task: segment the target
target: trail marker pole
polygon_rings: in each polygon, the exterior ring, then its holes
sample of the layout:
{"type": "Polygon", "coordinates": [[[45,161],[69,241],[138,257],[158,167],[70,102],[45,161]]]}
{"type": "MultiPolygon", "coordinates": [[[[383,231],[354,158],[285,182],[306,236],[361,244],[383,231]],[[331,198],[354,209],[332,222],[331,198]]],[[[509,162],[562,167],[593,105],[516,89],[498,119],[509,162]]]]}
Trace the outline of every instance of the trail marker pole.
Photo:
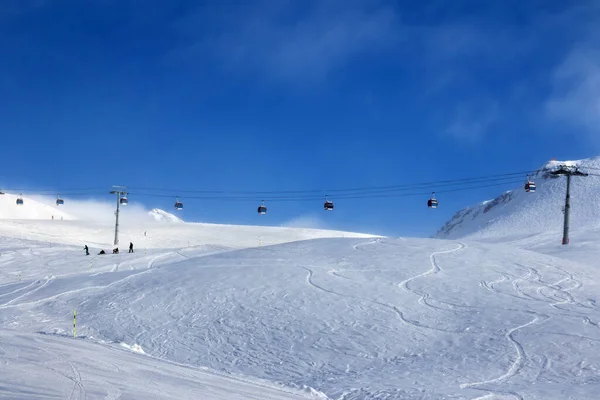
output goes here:
{"type": "Polygon", "coordinates": [[[73,336],[75,339],[76,335],[76,309],[74,309],[73,316],[73,336]]]}

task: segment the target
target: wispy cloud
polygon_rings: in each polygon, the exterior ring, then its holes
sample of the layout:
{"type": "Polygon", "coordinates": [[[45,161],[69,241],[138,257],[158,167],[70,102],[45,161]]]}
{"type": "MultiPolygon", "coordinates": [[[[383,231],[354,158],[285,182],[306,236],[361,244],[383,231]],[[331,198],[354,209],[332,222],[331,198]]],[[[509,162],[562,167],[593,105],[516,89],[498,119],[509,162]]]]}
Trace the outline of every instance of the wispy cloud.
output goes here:
{"type": "Polygon", "coordinates": [[[600,24],[600,6],[597,2],[589,1],[584,1],[562,15],[558,22],[569,29],[564,29],[565,35],[569,34],[571,42],[560,61],[552,70],[548,83],[550,90],[541,108],[546,121],[553,125],[558,123],[561,132],[568,132],[578,135],[585,134],[596,142],[600,131],[600,80],[600,32],[597,28],[600,24]]]}
{"type": "Polygon", "coordinates": [[[530,7],[527,23],[516,26],[511,24],[484,24],[479,21],[464,20],[432,27],[424,36],[428,51],[425,56],[431,77],[425,91],[431,97],[452,93],[458,103],[453,112],[442,110],[444,125],[443,131],[455,138],[470,142],[483,138],[496,128],[512,129],[509,121],[519,121],[520,128],[526,125],[539,127],[550,120],[553,124],[558,121],[591,132],[597,132],[600,121],[600,32],[597,28],[600,18],[600,8],[595,2],[585,0],[576,4],[565,3],[559,6],[546,8],[530,7]],[[548,87],[551,94],[546,95],[548,87]]]}
{"type": "MultiPolygon", "coordinates": [[[[245,7],[229,13],[217,13],[218,31],[200,38],[177,52],[188,57],[195,57],[208,51],[214,54],[231,69],[246,71],[251,69],[279,79],[322,78],[335,69],[340,67],[353,58],[362,54],[387,48],[397,39],[398,15],[394,9],[378,2],[359,1],[325,0],[298,3],[288,2],[263,2],[251,8],[245,7]]],[[[215,17],[213,12],[203,10],[194,17],[195,26],[208,16],[215,17]]]]}
{"type": "Polygon", "coordinates": [[[480,101],[476,102],[467,102],[457,105],[449,124],[445,132],[446,133],[457,139],[470,142],[476,142],[484,137],[498,120],[500,116],[500,109],[498,103],[492,100],[480,101]]]}
{"type": "Polygon", "coordinates": [[[552,82],[553,91],[546,104],[546,111],[551,119],[561,121],[580,131],[595,135],[600,134],[600,48],[596,43],[575,49],[555,71],[552,82]]]}

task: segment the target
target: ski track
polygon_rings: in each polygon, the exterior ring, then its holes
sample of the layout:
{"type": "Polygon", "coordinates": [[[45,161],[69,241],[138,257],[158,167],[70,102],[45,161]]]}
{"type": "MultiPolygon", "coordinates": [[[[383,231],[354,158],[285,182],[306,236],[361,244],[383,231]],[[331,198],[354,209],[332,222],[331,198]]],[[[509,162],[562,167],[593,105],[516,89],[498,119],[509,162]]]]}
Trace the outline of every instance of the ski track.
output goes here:
{"type": "MultiPolygon", "coordinates": [[[[536,315],[532,320],[526,323],[510,329],[505,335],[506,339],[513,345],[516,351],[516,359],[510,366],[507,372],[499,377],[478,382],[466,383],[459,385],[462,389],[498,383],[500,383],[516,375],[519,371],[527,358],[527,355],[522,344],[514,338],[514,334],[518,331],[534,324],[537,324],[541,317],[543,317],[544,321],[550,318],[548,315],[536,315]]],[[[516,395],[518,399],[523,399],[523,396],[511,392],[511,394],[516,395]]]]}
{"type": "Polygon", "coordinates": [[[62,362],[66,363],[69,367],[71,374],[68,374],[63,368],[57,369],[50,366],[52,363],[56,363],[57,361],[53,361],[46,363],[45,367],[54,372],[68,379],[73,382],[73,386],[69,394],[68,398],[69,400],[78,399],[87,399],[86,391],[82,381],[81,373],[71,361],[70,361],[64,356],[58,352],[49,350],[41,347],[41,350],[51,355],[54,359],[58,359],[58,362],[62,362]],[[77,397],[74,397],[77,388],[77,397]]]}
{"type": "Polygon", "coordinates": [[[416,279],[435,274],[441,271],[441,269],[435,258],[436,255],[452,253],[463,250],[467,247],[464,243],[459,242],[458,247],[450,250],[440,251],[434,252],[430,254],[431,269],[407,279],[397,284],[398,287],[406,291],[419,296],[418,303],[426,307],[436,310],[458,312],[453,308],[460,308],[471,309],[471,307],[453,304],[438,300],[430,299],[430,294],[426,292],[419,292],[410,288],[408,283],[416,279]],[[430,303],[434,301],[449,307],[450,309],[444,309],[440,307],[436,307],[430,303]]]}
{"type": "Polygon", "coordinates": [[[458,247],[450,250],[440,251],[431,253],[430,257],[430,261],[432,268],[420,274],[414,276],[403,281],[398,283],[398,287],[400,287],[407,291],[409,291],[420,296],[424,295],[414,291],[408,287],[408,283],[416,279],[437,273],[441,270],[435,259],[436,255],[444,254],[456,252],[465,249],[466,245],[460,242],[458,247]]]}
{"type": "MultiPolygon", "coordinates": [[[[14,302],[22,298],[32,294],[36,292],[44,287],[49,283],[55,279],[54,275],[53,277],[48,278],[44,283],[34,289],[14,298],[6,303],[0,305],[0,309],[12,307],[17,305],[13,305],[14,302]]],[[[38,282],[40,281],[36,281],[34,282],[38,282]]]]}
{"type": "Polygon", "coordinates": [[[313,279],[314,272],[310,268],[302,266],[302,268],[308,272],[306,279],[306,282],[311,286],[319,290],[330,294],[374,304],[392,311],[397,315],[402,322],[410,326],[426,330],[450,333],[464,333],[461,331],[456,331],[440,328],[424,325],[417,321],[408,319],[400,309],[396,306],[374,300],[367,299],[345,294],[334,291],[323,287],[315,283],[313,279]]]}
{"type": "Polygon", "coordinates": [[[91,286],[62,292],[48,297],[25,303],[13,304],[17,300],[27,296],[39,290],[56,278],[53,276],[41,285],[31,291],[19,296],[0,306],[0,309],[22,306],[28,306],[40,304],[51,300],[55,300],[63,296],[93,290],[99,290],[108,288],[131,279],[138,276],[148,273],[152,271],[157,260],[168,255],[176,253],[172,251],[157,255],[150,260],[147,265],[147,269],[138,273],[132,274],[112,282],[106,285],[91,286]]]}
{"type": "MultiPolygon", "coordinates": [[[[562,272],[563,276],[554,283],[545,283],[542,279],[540,272],[535,268],[520,265],[528,270],[525,274],[513,279],[512,284],[514,291],[518,294],[517,298],[538,302],[545,302],[552,308],[568,311],[558,306],[569,304],[590,308],[576,301],[568,291],[582,287],[581,282],[575,279],[573,275],[557,267],[552,266],[562,272]],[[525,292],[522,285],[526,283],[535,286],[535,291],[541,298],[535,297],[525,292]],[[567,288],[559,286],[568,281],[572,282],[572,286],[567,288]],[[545,289],[553,292],[549,295],[545,293],[545,289]]],[[[516,359],[510,366],[506,373],[498,377],[478,382],[466,383],[459,385],[463,389],[468,388],[485,391],[491,394],[505,393],[522,400],[523,396],[515,392],[507,392],[493,391],[480,387],[487,385],[501,383],[514,376],[518,373],[528,358],[522,343],[515,338],[515,333],[532,325],[542,323],[551,318],[549,315],[522,310],[536,315],[531,321],[510,329],[505,335],[506,339],[512,344],[516,351],[516,359]]],[[[511,294],[500,291],[493,286],[511,279],[503,273],[501,278],[495,281],[488,282],[482,281],[479,285],[490,291],[500,294],[511,294]]],[[[550,361],[545,355],[540,355],[541,365],[535,381],[548,369],[550,361]]],[[[592,341],[598,340],[578,335],[572,335],[561,333],[543,332],[547,334],[555,334],[563,336],[572,336],[580,340],[586,339],[592,341]]],[[[589,318],[585,317],[583,323],[594,325],[589,318]]]]}
{"type": "Polygon", "coordinates": [[[2,297],[17,293],[26,289],[27,289],[36,284],[37,281],[35,280],[29,284],[25,286],[23,286],[11,292],[0,294],[0,297],[2,297]]]}
{"type": "Polygon", "coordinates": [[[510,279],[507,275],[503,274],[500,275],[502,276],[498,279],[493,281],[482,281],[480,282],[480,286],[488,290],[493,292],[495,289],[495,285],[509,280],[510,279]]]}
{"type": "Polygon", "coordinates": [[[352,246],[354,250],[358,250],[361,248],[359,247],[370,245],[377,244],[381,242],[381,238],[377,238],[366,242],[362,242],[352,246]]]}

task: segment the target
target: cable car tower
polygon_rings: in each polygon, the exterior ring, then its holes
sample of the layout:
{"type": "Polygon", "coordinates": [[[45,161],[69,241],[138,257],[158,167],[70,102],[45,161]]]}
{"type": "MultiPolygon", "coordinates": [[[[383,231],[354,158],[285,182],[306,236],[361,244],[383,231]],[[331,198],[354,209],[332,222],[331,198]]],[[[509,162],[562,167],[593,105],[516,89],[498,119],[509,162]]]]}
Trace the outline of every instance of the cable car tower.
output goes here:
{"type": "Polygon", "coordinates": [[[569,244],[569,232],[570,210],[570,194],[571,176],[588,176],[588,174],[579,171],[577,167],[569,167],[562,164],[559,169],[550,173],[554,176],[559,176],[566,175],[567,177],[566,194],[564,210],[563,237],[562,244],[564,245],[569,244]]]}
{"type": "Polygon", "coordinates": [[[115,230],[114,245],[118,245],[119,219],[119,215],[120,205],[127,205],[128,203],[126,187],[122,186],[113,186],[113,190],[109,194],[117,194],[117,206],[115,214],[116,219],[115,222],[115,230]]]}

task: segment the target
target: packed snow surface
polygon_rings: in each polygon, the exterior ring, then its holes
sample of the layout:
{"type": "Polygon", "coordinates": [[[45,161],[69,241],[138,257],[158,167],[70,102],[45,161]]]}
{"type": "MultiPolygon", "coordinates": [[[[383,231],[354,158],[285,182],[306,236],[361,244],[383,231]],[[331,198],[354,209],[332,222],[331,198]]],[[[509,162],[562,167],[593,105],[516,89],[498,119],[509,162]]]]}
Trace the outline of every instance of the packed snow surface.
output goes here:
{"type": "Polygon", "coordinates": [[[547,255],[490,244],[419,239],[338,239],[314,240],[236,250],[205,246],[85,257],[81,248],[11,239],[0,240],[0,303],[2,396],[9,398],[146,398],[200,398],[245,398],[241,393],[262,391],[259,382],[270,382],[261,398],[293,398],[300,395],[336,399],[438,399],[443,398],[592,399],[600,388],[600,341],[597,268],[547,255]],[[77,309],[78,339],[69,338],[72,334],[72,312],[77,309]],[[232,394],[217,391],[229,384],[220,380],[222,375],[231,375],[232,394]],[[288,391],[269,397],[277,383],[288,391]],[[27,371],[35,371],[36,378],[27,380],[27,371]]]}

